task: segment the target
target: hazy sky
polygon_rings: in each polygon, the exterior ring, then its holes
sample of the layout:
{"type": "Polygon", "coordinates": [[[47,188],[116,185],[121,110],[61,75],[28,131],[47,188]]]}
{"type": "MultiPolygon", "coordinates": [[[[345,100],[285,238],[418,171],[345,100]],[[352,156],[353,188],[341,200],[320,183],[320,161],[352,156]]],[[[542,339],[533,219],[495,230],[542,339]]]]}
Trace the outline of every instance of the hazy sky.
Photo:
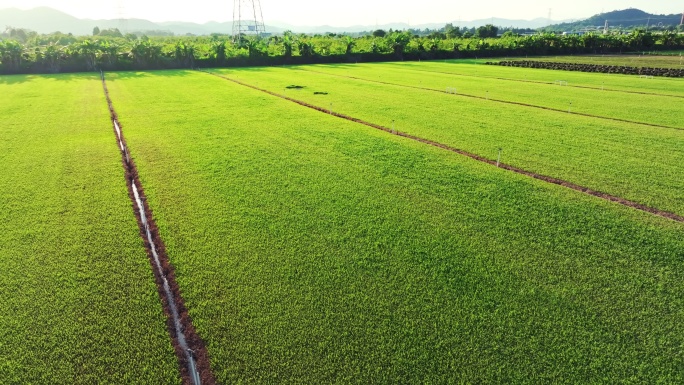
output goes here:
{"type": "MultiPolygon", "coordinates": [[[[312,0],[260,0],[265,22],[276,21],[299,25],[316,25],[349,26],[356,24],[372,25],[376,23],[403,22],[414,24],[482,19],[493,17],[519,19],[547,18],[551,9],[551,19],[556,20],[585,18],[601,12],[632,7],[652,13],[663,14],[680,13],[684,11],[684,1],[674,0],[485,0],[417,0],[413,1],[403,0],[346,0],[340,1],[312,0]]],[[[0,0],[0,9],[12,7],[27,9],[39,6],[49,6],[80,18],[103,19],[118,19],[122,15],[128,18],[140,18],[156,21],[184,21],[199,22],[232,20],[233,0],[195,0],[183,2],[168,2],[144,0],[112,0],[99,2],[91,0],[0,0]]]]}

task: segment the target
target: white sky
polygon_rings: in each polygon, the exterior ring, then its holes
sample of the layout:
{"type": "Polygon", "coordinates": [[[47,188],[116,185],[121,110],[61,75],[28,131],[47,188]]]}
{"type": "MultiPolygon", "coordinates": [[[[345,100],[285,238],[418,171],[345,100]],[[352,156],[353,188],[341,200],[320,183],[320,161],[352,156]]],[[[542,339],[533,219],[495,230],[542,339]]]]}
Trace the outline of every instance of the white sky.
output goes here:
{"type": "MultiPolygon", "coordinates": [[[[557,20],[586,18],[598,13],[631,7],[658,14],[680,13],[684,11],[684,0],[477,0],[373,0],[349,0],[337,1],[315,0],[261,0],[262,12],[266,22],[278,21],[301,26],[314,25],[349,26],[359,24],[370,25],[394,22],[406,22],[410,24],[438,23],[462,20],[464,21],[494,17],[513,19],[547,18],[551,8],[551,19],[557,20]]],[[[184,2],[168,2],[144,0],[112,0],[101,2],[90,0],[0,0],[0,9],[13,7],[27,9],[42,6],[52,7],[80,18],[103,19],[117,19],[121,17],[146,19],[157,22],[164,21],[185,21],[203,23],[209,21],[232,21],[233,0],[195,0],[184,2]]]]}

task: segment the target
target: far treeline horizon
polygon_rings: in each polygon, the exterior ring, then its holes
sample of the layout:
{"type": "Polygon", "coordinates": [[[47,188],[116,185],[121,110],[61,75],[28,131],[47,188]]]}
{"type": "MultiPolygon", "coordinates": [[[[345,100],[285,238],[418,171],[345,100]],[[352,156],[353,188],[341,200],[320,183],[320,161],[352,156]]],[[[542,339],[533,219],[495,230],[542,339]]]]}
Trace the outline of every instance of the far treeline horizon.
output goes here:
{"type": "MultiPolygon", "coordinates": [[[[131,70],[325,63],[368,62],[400,60],[422,60],[550,55],[616,53],[673,50],[684,49],[684,36],[681,25],[676,25],[627,28],[587,27],[578,32],[534,31],[515,29],[503,29],[490,24],[474,28],[461,28],[450,23],[439,29],[422,31],[408,30],[377,30],[355,36],[334,33],[318,34],[296,34],[286,30],[283,34],[259,36],[251,35],[232,36],[223,34],[200,36],[159,36],[129,33],[124,34],[116,28],[101,29],[95,26],[90,36],[77,36],[60,32],[42,34],[24,29],[10,27],[0,34],[0,74],[78,72],[104,70],[131,70]]],[[[626,10],[605,14],[616,18],[616,12],[627,18],[639,10],[626,10]]]]}

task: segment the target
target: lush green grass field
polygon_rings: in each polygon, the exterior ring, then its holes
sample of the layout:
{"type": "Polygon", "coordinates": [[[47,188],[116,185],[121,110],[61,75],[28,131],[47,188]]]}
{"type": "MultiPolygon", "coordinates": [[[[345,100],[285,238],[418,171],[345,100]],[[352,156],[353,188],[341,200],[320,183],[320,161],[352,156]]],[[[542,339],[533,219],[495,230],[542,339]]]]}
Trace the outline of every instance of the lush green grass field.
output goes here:
{"type": "MultiPolygon", "coordinates": [[[[195,326],[208,344],[214,370],[222,383],[617,383],[676,383],[684,381],[683,273],[681,267],[684,250],[683,225],[485,165],[442,150],[329,116],[206,74],[178,70],[174,72],[109,74],[111,93],[121,119],[195,326]]],[[[397,89],[353,83],[358,97],[336,107],[356,116],[411,118],[420,114],[426,122],[460,105],[414,92],[404,96],[397,89]]],[[[276,89],[286,80],[311,86],[297,96],[319,90],[350,97],[345,84],[320,83],[314,74],[300,80],[294,71],[239,71],[240,79],[276,89]]],[[[595,130],[592,141],[633,160],[631,151],[611,144],[622,135],[652,136],[663,153],[671,151],[657,133],[674,135],[675,131],[608,127],[604,138],[595,130]]],[[[464,100],[458,114],[467,114],[466,105],[485,122],[493,118],[489,104],[464,100]]],[[[557,124],[571,142],[582,132],[564,119],[557,124]]],[[[649,151],[648,141],[635,141],[635,149],[649,151]]],[[[528,143],[538,139],[526,130],[521,137],[528,143]]],[[[678,172],[671,168],[668,180],[678,183],[678,172]]],[[[600,157],[579,160],[600,166],[600,157]]],[[[572,148],[582,152],[587,143],[579,141],[572,148]]],[[[520,110],[518,120],[528,119],[528,110],[520,110]]],[[[488,146],[494,149],[500,144],[490,136],[488,146]]],[[[494,124],[472,130],[495,130],[494,124]]]]}
{"type": "MultiPolygon", "coordinates": [[[[448,88],[456,88],[456,94],[473,96],[495,100],[513,102],[560,110],[643,123],[662,125],[684,129],[684,108],[678,108],[684,101],[680,98],[657,95],[649,95],[629,93],[598,92],[594,89],[562,86],[554,83],[543,85],[536,83],[471,76],[464,76],[439,73],[432,73],[427,76],[425,72],[408,69],[399,69],[393,64],[367,64],[363,65],[330,65],[310,67],[302,66],[297,69],[308,70],[327,73],[338,76],[349,76],[373,82],[377,81],[444,92],[448,88]]],[[[670,86],[677,89],[684,83],[676,82],[670,86]]],[[[504,104],[500,108],[508,108],[504,104]]]]}
{"type": "Polygon", "coordinates": [[[170,341],[148,258],[145,253],[128,197],[120,159],[101,85],[95,75],[63,75],[59,76],[0,76],[0,203],[0,384],[179,384],[178,365],[170,341]]]}
{"type": "MultiPolygon", "coordinates": [[[[475,153],[490,159],[497,159],[498,147],[503,149],[502,161],[527,170],[555,177],[658,208],[684,215],[684,179],[677,177],[682,175],[681,165],[684,161],[684,130],[646,126],[501,103],[396,86],[373,83],[287,68],[253,68],[216,71],[229,77],[326,108],[390,128],[394,120],[396,129],[475,153]],[[299,90],[286,89],[293,84],[307,87],[299,90]],[[329,93],[316,96],[316,91],[329,93]]],[[[672,106],[673,114],[684,118],[684,112],[679,104],[672,106]]],[[[621,108],[619,100],[615,100],[615,109],[621,108]]]]}
{"type": "Polygon", "coordinates": [[[493,60],[482,60],[465,62],[459,61],[431,62],[400,62],[383,64],[389,67],[419,71],[427,76],[437,73],[443,73],[457,75],[461,77],[475,77],[481,79],[493,79],[512,80],[520,82],[538,82],[552,84],[558,80],[567,81],[570,88],[577,86],[592,88],[596,90],[605,90],[660,94],[684,97],[684,79],[672,78],[641,78],[630,75],[589,73],[542,69],[536,70],[526,70],[519,68],[482,65],[484,62],[493,60]]]}

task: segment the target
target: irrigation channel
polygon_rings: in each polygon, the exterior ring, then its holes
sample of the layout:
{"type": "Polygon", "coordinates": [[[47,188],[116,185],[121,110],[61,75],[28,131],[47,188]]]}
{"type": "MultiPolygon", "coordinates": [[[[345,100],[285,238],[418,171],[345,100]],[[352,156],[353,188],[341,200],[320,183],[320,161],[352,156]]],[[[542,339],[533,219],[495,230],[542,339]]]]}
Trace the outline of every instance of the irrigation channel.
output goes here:
{"type": "Polygon", "coordinates": [[[396,135],[410,139],[446,150],[471,158],[475,160],[533,178],[564,187],[609,201],[676,221],[684,223],[684,216],[655,208],[633,201],[578,185],[571,182],[549,176],[539,174],[500,162],[499,159],[495,160],[488,159],[482,156],[459,149],[428,139],[423,138],[406,133],[398,131],[393,127],[390,128],[369,122],[314,105],[274,92],[231,78],[204,70],[198,70],[200,71],[249,88],[316,110],[320,112],[374,128],[396,135]]]}
{"type": "Polygon", "coordinates": [[[344,75],[333,74],[307,69],[302,69],[302,71],[306,71],[324,75],[363,81],[373,83],[400,87],[455,95],[470,98],[520,106],[545,110],[575,115],[607,120],[645,126],[678,130],[684,130],[684,128],[635,121],[596,115],[536,105],[526,103],[503,100],[469,94],[455,92],[456,88],[452,87],[442,90],[424,87],[401,84],[344,75]]]}
{"type": "Polygon", "coordinates": [[[194,328],[184,305],[175,276],[174,270],[166,253],[150,208],[147,203],[135,164],[132,159],[124,138],[122,128],[110,97],[103,71],[101,79],[122,159],[127,185],[141,233],[153,270],[159,293],[167,320],[167,327],[179,362],[181,377],[184,383],[188,385],[214,385],[216,381],[211,371],[206,347],[194,328]]]}

